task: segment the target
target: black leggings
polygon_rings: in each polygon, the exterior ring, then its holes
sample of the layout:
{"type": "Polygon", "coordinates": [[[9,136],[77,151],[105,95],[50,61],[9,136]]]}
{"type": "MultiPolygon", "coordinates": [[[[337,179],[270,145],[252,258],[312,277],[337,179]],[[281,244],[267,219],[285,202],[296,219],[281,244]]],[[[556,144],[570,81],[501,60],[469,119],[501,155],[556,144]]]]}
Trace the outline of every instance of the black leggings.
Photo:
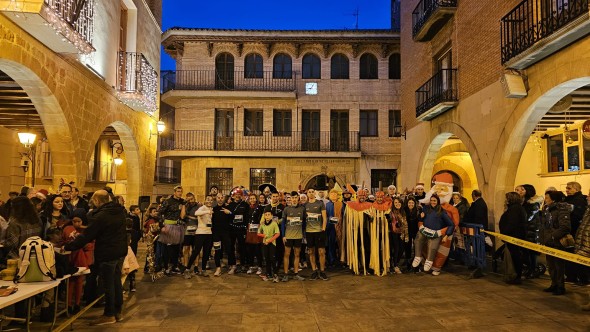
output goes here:
{"type": "Polygon", "coordinates": [[[262,244],[258,243],[260,244],[246,244],[247,255],[246,264],[249,266],[254,266],[254,260],[256,257],[256,263],[258,266],[262,266],[263,262],[262,261],[262,250],[261,248],[262,244]]]}
{"type": "Polygon", "coordinates": [[[165,269],[176,267],[178,267],[179,261],[180,248],[180,244],[169,245],[167,244],[162,243],[163,249],[163,264],[165,269]]]}
{"type": "Polygon", "coordinates": [[[194,245],[192,248],[192,252],[187,265],[187,268],[189,268],[194,264],[197,257],[203,248],[202,267],[203,272],[206,268],[206,265],[209,259],[210,254],[212,246],[212,234],[195,234],[195,240],[194,245]]]}
{"type": "Polygon", "coordinates": [[[265,259],[266,267],[266,272],[267,276],[272,277],[276,270],[275,268],[275,264],[276,246],[271,243],[267,244],[269,245],[262,245],[262,251],[264,255],[265,259]]]}
{"type": "Polygon", "coordinates": [[[404,251],[404,243],[402,239],[401,238],[401,234],[391,232],[389,233],[390,241],[390,252],[392,263],[393,261],[392,267],[399,267],[399,263],[401,259],[402,255],[404,251]]]}
{"type": "Polygon", "coordinates": [[[224,251],[228,257],[228,264],[231,266],[236,264],[236,262],[234,246],[231,245],[231,238],[229,233],[223,233],[221,234],[215,234],[213,242],[220,241],[221,243],[221,249],[216,250],[214,258],[216,267],[221,267],[221,261],[224,251]]]}
{"type": "MultiPolygon", "coordinates": [[[[234,253],[235,257],[235,245],[237,240],[237,248],[241,266],[246,264],[246,245],[245,241],[246,233],[246,229],[238,228],[232,228],[230,233],[231,239],[231,249],[234,253]]],[[[229,265],[235,265],[235,261],[234,264],[229,265]]]]}

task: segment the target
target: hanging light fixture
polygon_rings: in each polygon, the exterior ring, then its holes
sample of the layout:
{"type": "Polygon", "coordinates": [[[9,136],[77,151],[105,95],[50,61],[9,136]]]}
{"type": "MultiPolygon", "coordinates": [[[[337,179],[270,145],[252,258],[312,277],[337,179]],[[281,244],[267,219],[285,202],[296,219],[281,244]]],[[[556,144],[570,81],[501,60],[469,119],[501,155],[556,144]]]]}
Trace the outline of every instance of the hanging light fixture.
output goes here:
{"type": "Polygon", "coordinates": [[[159,121],[158,121],[156,125],[157,131],[158,134],[162,134],[164,131],[166,127],[164,122],[161,120],[159,121]]]}
{"type": "Polygon", "coordinates": [[[18,135],[20,143],[26,148],[30,148],[34,143],[36,139],[36,134],[29,132],[19,132],[18,135]]]}

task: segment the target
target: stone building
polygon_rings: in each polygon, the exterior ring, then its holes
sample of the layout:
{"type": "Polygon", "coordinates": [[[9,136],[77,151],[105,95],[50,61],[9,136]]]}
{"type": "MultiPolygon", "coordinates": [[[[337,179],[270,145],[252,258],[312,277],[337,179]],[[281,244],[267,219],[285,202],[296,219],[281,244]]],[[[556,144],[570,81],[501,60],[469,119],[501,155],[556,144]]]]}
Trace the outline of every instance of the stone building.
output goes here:
{"type": "Polygon", "coordinates": [[[400,78],[399,33],[391,30],[233,30],[173,28],[163,34],[162,42],[165,51],[176,60],[176,71],[164,75],[162,101],[175,108],[175,132],[169,143],[162,146],[160,157],[182,161],[182,184],[190,190],[202,196],[214,184],[226,194],[233,186],[242,185],[255,191],[260,183],[274,183],[281,190],[315,187],[322,188],[351,183],[377,188],[379,183],[385,186],[396,182],[396,176],[400,163],[400,140],[402,128],[399,98],[400,78]]]}
{"type": "Polygon", "coordinates": [[[0,144],[2,148],[0,156],[0,188],[6,200],[8,191],[18,191],[23,184],[56,192],[61,179],[67,182],[73,181],[82,192],[91,191],[108,185],[115,187],[115,192],[125,196],[128,204],[137,202],[140,195],[151,195],[154,173],[156,141],[152,136],[158,116],[159,95],[158,90],[159,81],[161,1],[125,0],[85,1],[63,0],[34,0],[30,1],[0,1],[0,144]],[[33,146],[20,144],[17,132],[37,134],[33,146]],[[114,164],[123,161],[119,167],[114,164]]]}
{"type": "Polygon", "coordinates": [[[587,194],[590,183],[590,138],[583,122],[589,119],[590,70],[587,65],[590,52],[588,1],[584,0],[519,0],[501,1],[412,0],[401,2],[401,34],[402,54],[402,76],[403,80],[401,96],[403,122],[407,124],[407,141],[402,142],[402,176],[400,180],[405,187],[420,182],[429,183],[433,175],[441,171],[452,172],[457,187],[468,197],[472,188],[480,188],[490,207],[490,224],[497,222],[504,208],[504,194],[519,184],[530,183],[542,194],[550,185],[564,191],[567,181],[579,181],[587,194]]]}

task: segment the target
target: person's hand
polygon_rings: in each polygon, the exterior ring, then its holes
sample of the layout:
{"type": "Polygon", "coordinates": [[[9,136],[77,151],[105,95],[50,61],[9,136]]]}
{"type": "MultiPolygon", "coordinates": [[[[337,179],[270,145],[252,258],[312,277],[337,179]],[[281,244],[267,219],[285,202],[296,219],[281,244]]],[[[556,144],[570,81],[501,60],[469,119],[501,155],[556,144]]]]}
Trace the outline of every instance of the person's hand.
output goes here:
{"type": "Polygon", "coordinates": [[[445,235],[442,240],[442,242],[450,241],[451,239],[451,237],[447,235],[445,235]]]}
{"type": "Polygon", "coordinates": [[[265,245],[268,245],[268,241],[263,241],[264,246],[265,245]]]}
{"type": "Polygon", "coordinates": [[[283,237],[283,241],[285,245],[287,242],[287,238],[285,237],[283,237]]]}
{"type": "Polygon", "coordinates": [[[231,213],[228,209],[224,208],[223,207],[223,212],[226,214],[230,214],[231,213]]]}
{"type": "Polygon", "coordinates": [[[421,212],[420,215],[421,218],[424,218],[425,215],[424,212],[421,212]]]}
{"type": "Polygon", "coordinates": [[[426,227],[424,226],[423,225],[419,227],[419,231],[420,231],[426,227]]]}

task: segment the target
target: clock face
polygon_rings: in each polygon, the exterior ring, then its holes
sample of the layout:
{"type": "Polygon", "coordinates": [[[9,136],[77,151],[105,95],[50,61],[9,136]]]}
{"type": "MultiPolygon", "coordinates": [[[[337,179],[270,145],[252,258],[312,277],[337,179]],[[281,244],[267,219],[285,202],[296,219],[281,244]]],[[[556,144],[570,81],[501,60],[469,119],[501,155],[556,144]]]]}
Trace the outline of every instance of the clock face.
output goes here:
{"type": "Polygon", "coordinates": [[[317,95],[317,83],[313,82],[307,82],[305,86],[305,93],[308,95],[317,95]]]}

